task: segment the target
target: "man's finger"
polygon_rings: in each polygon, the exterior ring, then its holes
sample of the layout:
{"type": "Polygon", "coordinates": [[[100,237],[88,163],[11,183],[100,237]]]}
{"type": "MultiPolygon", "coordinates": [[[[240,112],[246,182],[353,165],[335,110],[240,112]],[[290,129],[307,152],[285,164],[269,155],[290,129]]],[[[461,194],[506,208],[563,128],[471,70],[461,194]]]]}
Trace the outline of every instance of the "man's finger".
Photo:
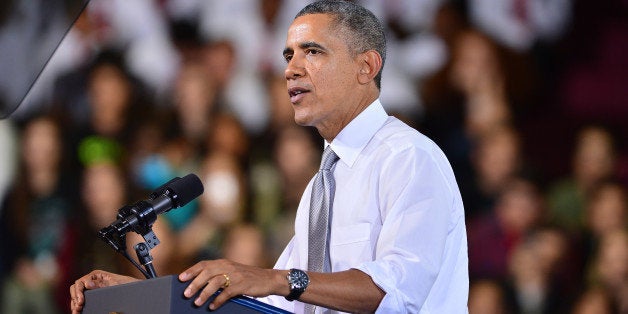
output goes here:
{"type": "Polygon", "coordinates": [[[70,287],[71,303],[70,302],[71,305],[72,313],[80,313],[83,308],[83,304],[82,297],[81,297],[77,294],[80,293],[80,288],[78,288],[78,286],[83,283],[78,281],[70,287]]]}
{"type": "Polygon", "coordinates": [[[203,272],[202,272],[195,277],[184,291],[184,296],[188,298],[192,297],[194,295],[201,289],[206,286],[209,280],[210,276],[209,276],[203,272]]]}
{"type": "Polygon", "coordinates": [[[221,287],[222,283],[221,279],[216,276],[214,276],[209,280],[199,295],[194,301],[195,305],[200,306],[204,304],[217,290],[221,287]]]}
{"type": "Polygon", "coordinates": [[[210,305],[210,309],[213,310],[217,309],[230,299],[230,298],[234,296],[233,294],[232,296],[232,289],[228,288],[223,288],[222,292],[214,299],[210,305]]]}
{"type": "Polygon", "coordinates": [[[82,305],[83,301],[83,291],[85,288],[85,283],[81,280],[77,280],[73,286],[74,287],[74,291],[73,297],[78,305],[82,305]]]}
{"type": "Polygon", "coordinates": [[[196,264],[183,271],[179,276],[179,280],[184,282],[189,280],[195,277],[203,270],[203,266],[200,264],[203,262],[200,262],[196,264]]]}
{"type": "Polygon", "coordinates": [[[71,300],[74,300],[76,296],[75,291],[74,292],[75,286],[77,284],[72,284],[74,285],[71,285],[69,289],[71,298],[71,300]]]}

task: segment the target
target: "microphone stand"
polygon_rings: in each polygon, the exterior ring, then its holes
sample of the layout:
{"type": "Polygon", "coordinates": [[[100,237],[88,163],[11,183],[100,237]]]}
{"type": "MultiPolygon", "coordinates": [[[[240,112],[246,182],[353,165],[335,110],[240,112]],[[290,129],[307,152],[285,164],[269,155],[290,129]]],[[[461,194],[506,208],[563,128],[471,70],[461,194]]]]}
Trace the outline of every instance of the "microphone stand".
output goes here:
{"type": "Polygon", "coordinates": [[[126,250],[126,234],[118,234],[113,227],[109,227],[103,229],[99,231],[99,237],[105,242],[111,246],[114,250],[122,255],[126,259],[132,263],[147,279],[151,278],[149,273],[128,254],[126,250]]]}
{"type": "MultiPolygon", "coordinates": [[[[99,237],[128,260],[148,279],[157,277],[157,275],[153,263],[153,258],[150,253],[150,250],[157,246],[160,242],[152,229],[152,222],[144,224],[138,224],[134,230],[144,238],[145,242],[139,242],[134,247],[139,263],[132,258],[126,251],[126,234],[118,232],[115,227],[111,226],[104,228],[99,231],[99,237]]],[[[120,209],[118,217],[127,217],[130,209],[126,206],[120,209]]]]}
{"type": "Polygon", "coordinates": [[[148,279],[157,277],[155,269],[152,263],[153,259],[151,255],[150,256],[150,251],[148,247],[145,242],[140,242],[135,245],[134,248],[136,252],[139,262],[144,266],[148,276],[145,277],[148,279]]]}
{"type": "Polygon", "coordinates": [[[153,265],[153,258],[150,254],[150,250],[160,243],[159,239],[157,237],[152,230],[151,226],[146,226],[146,232],[142,232],[142,235],[146,242],[140,242],[135,245],[134,248],[139,261],[144,267],[148,275],[146,278],[148,279],[157,277],[155,269],[153,265]]]}

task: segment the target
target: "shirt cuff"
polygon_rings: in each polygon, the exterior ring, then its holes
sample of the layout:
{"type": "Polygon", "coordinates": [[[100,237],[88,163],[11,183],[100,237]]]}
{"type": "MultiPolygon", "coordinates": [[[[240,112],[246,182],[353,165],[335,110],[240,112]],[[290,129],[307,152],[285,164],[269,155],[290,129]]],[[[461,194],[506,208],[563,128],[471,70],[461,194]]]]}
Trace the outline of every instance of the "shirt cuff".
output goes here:
{"type": "Polygon", "coordinates": [[[389,274],[387,269],[375,262],[367,262],[369,263],[364,263],[355,268],[369,275],[376,285],[385,292],[385,294],[378,307],[375,313],[408,313],[408,309],[406,307],[407,302],[403,301],[406,299],[401,292],[396,287],[396,283],[391,279],[395,278],[394,274],[389,274]]]}

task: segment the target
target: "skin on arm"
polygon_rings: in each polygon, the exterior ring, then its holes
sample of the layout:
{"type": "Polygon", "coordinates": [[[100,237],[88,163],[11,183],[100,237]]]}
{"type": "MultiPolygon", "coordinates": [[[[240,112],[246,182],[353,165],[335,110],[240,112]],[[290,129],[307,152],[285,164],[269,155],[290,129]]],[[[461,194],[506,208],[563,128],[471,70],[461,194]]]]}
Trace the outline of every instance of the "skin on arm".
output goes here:
{"type": "Polygon", "coordinates": [[[369,275],[357,269],[350,269],[345,271],[332,273],[308,273],[310,278],[310,283],[305,291],[299,299],[300,301],[317,305],[345,312],[358,313],[370,313],[375,312],[385,294],[373,281],[369,275]]]}
{"type": "MultiPolygon", "coordinates": [[[[210,305],[210,309],[216,309],[230,298],[239,295],[246,295],[254,297],[261,297],[272,295],[286,296],[290,293],[287,278],[288,270],[265,269],[240,264],[226,260],[201,261],[178,275],[181,281],[191,281],[184,293],[187,298],[191,297],[201,290],[200,294],[194,301],[196,305],[201,305],[220,288],[224,289],[210,305]],[[225,275],[229,277],[229,287],[224,287],[226,280],[225,275]]],[[[371,279],[367,274],[355,269],[332,273],[315,273],[309,272],[310,283],[305,291],[300,297],[300,301],[347,312],[374,312],[385,294],[371,279]]]]}

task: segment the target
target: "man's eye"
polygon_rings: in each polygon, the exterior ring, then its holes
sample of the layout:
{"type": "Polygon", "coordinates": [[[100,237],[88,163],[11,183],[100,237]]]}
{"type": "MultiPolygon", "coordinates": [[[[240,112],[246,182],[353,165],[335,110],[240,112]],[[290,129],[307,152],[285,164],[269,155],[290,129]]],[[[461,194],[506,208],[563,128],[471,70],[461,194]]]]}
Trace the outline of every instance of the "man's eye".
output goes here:
{"type": "Polygon", "coordinates": [[[320,51],[316,50],[308,50],[307,53],[308,54],[312,55],[316,55],[320,53],[320,51]]]}
{"type": "Polygon", "coordinates": [[[292,59],[292,55],[284,55],[284,58],[286,62],[288,62],[292,59]]]}

